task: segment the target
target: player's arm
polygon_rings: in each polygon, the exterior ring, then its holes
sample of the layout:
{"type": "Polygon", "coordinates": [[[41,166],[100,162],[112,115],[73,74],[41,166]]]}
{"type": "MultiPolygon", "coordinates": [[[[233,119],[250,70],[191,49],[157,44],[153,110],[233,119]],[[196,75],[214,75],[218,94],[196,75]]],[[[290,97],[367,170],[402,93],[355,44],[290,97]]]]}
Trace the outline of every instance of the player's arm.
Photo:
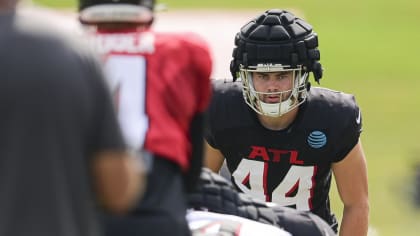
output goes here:
{"type": "Polygon", "coordinates": [[[105,209],[117,214],[125,213],[136,203],[143,194],[145,188],[146,180],[142,164],[139,160],[140,159],[129,156],[126,152],[120,151],[104,151],[95,155],[92,165],[93,181],[98,201],[105,209]]]}
{"type": "Polygon", "coordinates": [[[224,159],[224,157],[220,150],[216,149],[212,147],[206,142],[205,143],[205,166],[209,168],[211,170],[216,173],[218,173],[223,163],[224,159]]]}
{"type": "Polygon", "coordinates": [[[185,190],[188,192],[194,192],[198,183],[202,168],[203,164],[203,150],[204,146],[202,136],[203,138],[204,120],[204,114],[199,113],[194,116],[191,123],[189,131],[192,149],[191,153],[190,162],[190,166],[188,170],[184,175],[184,180],[185,190]]]}
{"type": "Polygon", "coordinates": [[[344,236],[350,235],[355,236],[366,236],[368,229],[369,206],[368,197],[368,190],[367,167],[365,156],[360,140],[344,159],[337,163],[334,163],[332,167],[340,197],[344,205],[343,215],[339,235],[344,236]]]}

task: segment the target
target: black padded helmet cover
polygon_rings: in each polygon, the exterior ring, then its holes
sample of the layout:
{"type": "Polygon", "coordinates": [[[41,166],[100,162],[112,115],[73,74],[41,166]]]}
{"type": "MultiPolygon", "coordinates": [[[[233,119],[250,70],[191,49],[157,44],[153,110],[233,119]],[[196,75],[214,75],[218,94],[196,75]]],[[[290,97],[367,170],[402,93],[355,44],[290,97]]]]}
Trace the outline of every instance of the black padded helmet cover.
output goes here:
{"type": "Polygon", "coordinates": [[[246,67],[260,63],[267,63],[289,65],[293,67],[301,64],[306,72],[313,72],[316,81],[318,82],[322,75],[322,67],[319,62],[320,58],[320,53],[318,49],[318,39],[317,34],[313,31],[312,26],[305,21],[297,17],[290,12],[284,10],[272,9],[265,12],[243,26],[240,31],[236,34],[235,41],[235,47],[232,54],[233,58],[231,62],[230,69],[234,80],[236,80],[237,74],[241,66],[246,67]]]}

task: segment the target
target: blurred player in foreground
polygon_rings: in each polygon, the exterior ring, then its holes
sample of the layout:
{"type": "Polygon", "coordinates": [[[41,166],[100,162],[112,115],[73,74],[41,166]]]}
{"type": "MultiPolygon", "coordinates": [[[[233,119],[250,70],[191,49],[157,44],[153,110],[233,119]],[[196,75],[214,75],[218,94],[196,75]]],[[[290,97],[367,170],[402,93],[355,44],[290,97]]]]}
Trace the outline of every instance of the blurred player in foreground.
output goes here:
{"type": "Polygon", "coordinates": [[[98,224],[97,205],[116,214],[127,212],[139,198],[144,184],[144,179],[140,168],[142,164],[136,159],[128,156],[109,92],[105,83],[100,65],[88,50],[68,35],[61,35],[55,27],[40,20],[22,15],[16,8],[17,1],[9,0],[0,0],[0,112],[0,236],[97,236],[102,234],[98,224]]]}

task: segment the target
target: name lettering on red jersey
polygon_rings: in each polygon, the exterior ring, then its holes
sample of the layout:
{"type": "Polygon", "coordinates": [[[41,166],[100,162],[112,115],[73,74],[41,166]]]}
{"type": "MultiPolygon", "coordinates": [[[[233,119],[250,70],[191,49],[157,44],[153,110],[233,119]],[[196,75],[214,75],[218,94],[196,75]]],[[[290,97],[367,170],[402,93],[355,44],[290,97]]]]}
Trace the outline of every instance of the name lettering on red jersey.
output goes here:
{"type": "Polygon", "coordinates": [[[153,33],[149,32],[145,32],[141,34],[135,33],[129,34],[125,33],[119,34],[118,33],[112,34],[98,34],[91,37],[90,42],[94,47],[97,52],[101,54],[118,53],[131,53],[138,54],[136,53],[146,54],[150,54],[154,53],[155,49],[155,37],[153,33]]]}

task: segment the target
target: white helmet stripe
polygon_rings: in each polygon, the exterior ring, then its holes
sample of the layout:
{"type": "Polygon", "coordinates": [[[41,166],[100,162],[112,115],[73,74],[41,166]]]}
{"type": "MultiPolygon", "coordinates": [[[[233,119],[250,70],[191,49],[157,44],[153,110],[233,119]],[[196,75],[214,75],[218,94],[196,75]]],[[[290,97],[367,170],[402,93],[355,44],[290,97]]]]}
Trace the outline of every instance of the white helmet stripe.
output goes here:
{"type": "Polygon", "coordinates": [[[80,19],[82,22],[89,23],[125,22],[130,22],[137,23],[148,22],[153,19],[153,13],[149,8],[142,6],[137,6],[130,4],[104,4],[102,5],[93,6],[83,9],[80,13],[80,19]]]}

